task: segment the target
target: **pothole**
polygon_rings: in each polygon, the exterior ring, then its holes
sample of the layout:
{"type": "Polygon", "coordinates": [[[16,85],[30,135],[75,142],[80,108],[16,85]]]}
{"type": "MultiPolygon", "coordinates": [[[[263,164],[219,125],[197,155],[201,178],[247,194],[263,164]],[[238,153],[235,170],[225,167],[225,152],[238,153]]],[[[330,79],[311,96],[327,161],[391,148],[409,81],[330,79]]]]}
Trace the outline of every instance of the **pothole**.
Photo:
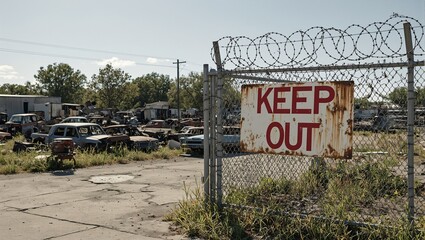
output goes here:
{"type": "Polygon", "coordinates": [[[128,175],[104,175],[102,176],[95,176],[91,177],[88,181],[96,184],[111,183],[118,183],[128,181],[134,179],[134,176],[128,175]]]}

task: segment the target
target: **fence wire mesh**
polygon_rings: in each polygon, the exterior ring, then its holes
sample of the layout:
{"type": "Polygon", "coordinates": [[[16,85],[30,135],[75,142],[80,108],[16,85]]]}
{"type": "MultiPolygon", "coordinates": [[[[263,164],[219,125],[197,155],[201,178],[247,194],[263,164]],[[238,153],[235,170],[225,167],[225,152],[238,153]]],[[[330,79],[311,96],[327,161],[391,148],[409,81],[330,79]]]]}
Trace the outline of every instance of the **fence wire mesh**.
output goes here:
{"type": "Polygon", "coordinates": [[[289,214],[310,215],[348,221],[377,224],[387,222],[394,223],[408,219],[408,130],[407,119],[408,71],[403,24],[410,21],[415,62],[413,63],[415,100],[414,107],[414,150],[413,154],[414,184],[414,215],[416,220],[425,223],[425,103],[424,26],[418,21],[409,17],[395,15],[383,22],[372,23],[365,27],[353,25],[344,30],[316,27],[286,35],[270,33],[254,39],[243,37],[225,37],[218,41],[222,58],[218,59],[213,50],[211,55],[219,71],[218,79],[214,73],[211,82],[218,81],[218,87],[211,94],[211,118],[219,118],[210,129],[218,134],[210,134],[210,144],[214,153],[206,156],[210,161],[209,177],[214,181],[209,191],[227,206],[263,208],[272,208],[289,214]],[[240,151],[238,139],[241,120],[241,85],[248,84],[287,82],[313,82],[318,81],[354,81],[355,87],[354,94],[353,159],[336,159],[316,157],[278,155],[259,153],[244,153],[240,151]]]}

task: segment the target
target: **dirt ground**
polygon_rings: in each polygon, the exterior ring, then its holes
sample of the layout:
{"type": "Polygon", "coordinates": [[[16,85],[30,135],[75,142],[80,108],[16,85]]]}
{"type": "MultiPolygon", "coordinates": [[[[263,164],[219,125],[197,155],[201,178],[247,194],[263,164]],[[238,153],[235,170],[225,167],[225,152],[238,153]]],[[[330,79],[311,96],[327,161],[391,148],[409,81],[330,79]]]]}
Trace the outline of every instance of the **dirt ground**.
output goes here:
{"type": "Polygon", "coordinates": [[[185,157],[180,157],[173,159],[138,162],[122,165],[114,165],[94,167],[72,171],[60,171],[48,173],[7,175],[0,176],[0,239],[38,239],[53,239],[57,240],[76,239],[186,239],[175,231],[169,222],[164,222],[163,217],[185,196],[184,185],[194,188],[199,187],[203,166],[203,160],[199,158],[185,157]]]}

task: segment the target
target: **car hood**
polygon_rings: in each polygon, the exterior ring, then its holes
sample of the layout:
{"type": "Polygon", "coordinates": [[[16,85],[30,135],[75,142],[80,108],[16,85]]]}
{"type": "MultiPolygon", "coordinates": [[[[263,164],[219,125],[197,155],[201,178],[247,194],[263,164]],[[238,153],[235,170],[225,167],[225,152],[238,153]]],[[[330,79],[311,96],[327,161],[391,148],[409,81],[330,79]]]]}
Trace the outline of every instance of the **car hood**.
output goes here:
{"type": "Polygon", "coordinates": [[[4,124],[9,125],[19,125],[22,123],[10,122],[12,121],[8,121],[4,124]]]}
{"type": "Polygon", "coordinates": [[[99,135],[95,135],[89,136],[85,139],[94,140],[101,140],[109,138],[110,136],[105,134],[101,134],[99,135]]]}
{"type": "Polygon", "coordinates": [[[184,138],[189,139],[199,139],[203,140],[204,139],[204,135],[203,134],[201,135],[196,135],[188,137],[184,137],[184,138]]]}
{"type": "Polygon", "coordinates": [[[86,138],[86,139],[91,140],[99,140],[97,141],[105,140],[109,140],[107,141],[111,142],[128,141],[129,137],[127,135],[123,135],[113,136],[105,134],[100,134],[102,135],[93,135],[86,138]]]}
{"type": "Polygon", "coordinates": [[[158,141],[158,139],[146,136],[130,136],[130,140],[136,142],[149,142],[158,141]]]}

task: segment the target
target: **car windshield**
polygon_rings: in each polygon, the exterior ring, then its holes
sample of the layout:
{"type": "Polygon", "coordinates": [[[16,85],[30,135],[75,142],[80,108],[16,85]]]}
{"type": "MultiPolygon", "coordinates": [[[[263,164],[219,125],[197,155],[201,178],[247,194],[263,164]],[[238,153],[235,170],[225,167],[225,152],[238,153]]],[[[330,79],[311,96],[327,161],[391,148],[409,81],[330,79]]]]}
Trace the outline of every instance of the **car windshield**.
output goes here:
{"type": "Polygon", "coordinates": [[[87,119],[83,118],[66,118],[68,119],[64,119],[63,122],[88,122],[87,119]]]}
{"type": "Polygon", "coordinates": [[[10,120],[8,121],[15,123],[22,123],[23,119],[22,116],[12,116],[10,120]]]}
{"type": "Polygon", "coordinates": [[[80,135],[81,136],[85,136],[100,135],[105,134],[104,130],[99,126],[80,126],[82,127],[78,127],[78,131],[80,135]]]}

